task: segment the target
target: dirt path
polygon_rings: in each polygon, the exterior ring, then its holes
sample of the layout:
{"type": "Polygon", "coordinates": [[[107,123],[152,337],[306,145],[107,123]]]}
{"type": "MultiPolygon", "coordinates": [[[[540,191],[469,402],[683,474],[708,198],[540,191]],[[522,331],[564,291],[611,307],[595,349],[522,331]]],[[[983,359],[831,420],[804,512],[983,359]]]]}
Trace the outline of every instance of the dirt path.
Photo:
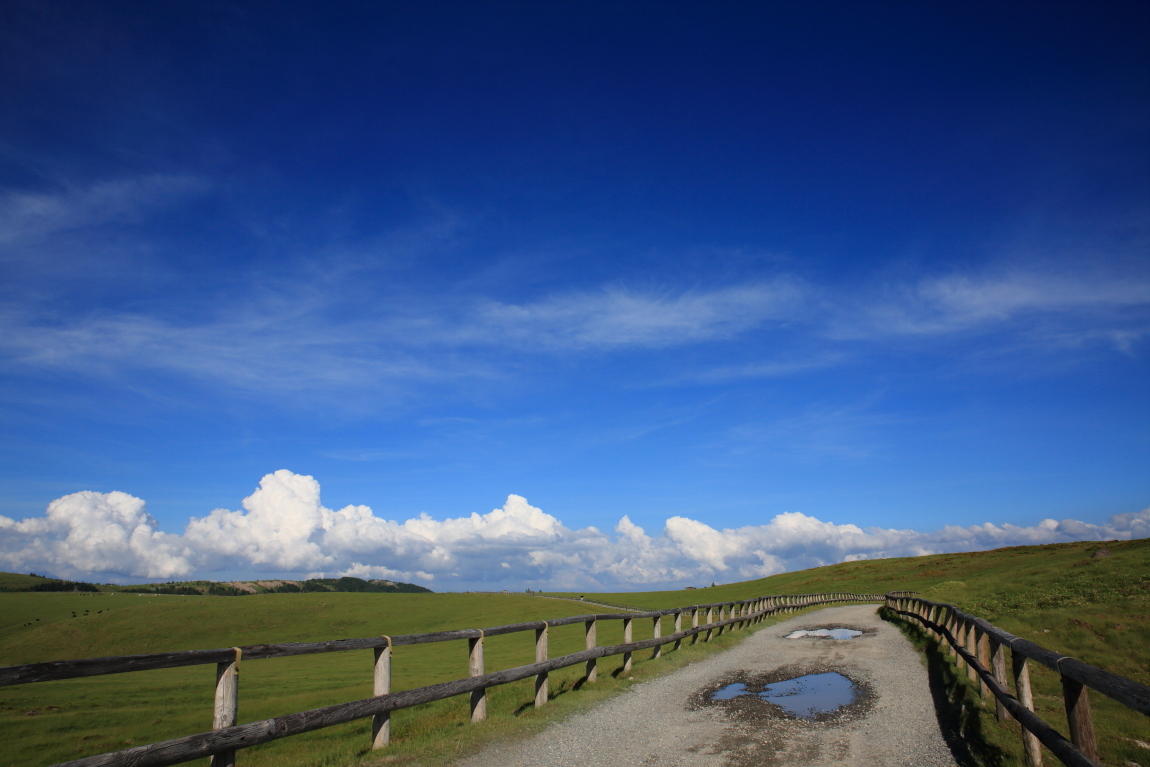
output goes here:
{"type": "Polygon", "coordinates": [[[597,765],[702,765],[788,767],[815,765],[899,765],[928,767],[957,764],[940,731],[926,671],[915,651],[896,628],[878,618],[873,604],[826,608],[758,631],[735,648],[634,688],[590,711],[571,718],[519,743],[494,745],[459,763],[458,767],[555,767],[597,765]],[[767,685],[803,674],[840,673],[856,684],[854,703],[809,720],[787,715],[755,694],[767,685]],[[792,630],[842,626],[864,631],[862,636],[849,640],[782,638],[792,630]],[[750,692],[719,703],[712,700],[712,692],[738,681],[750,692]]]}

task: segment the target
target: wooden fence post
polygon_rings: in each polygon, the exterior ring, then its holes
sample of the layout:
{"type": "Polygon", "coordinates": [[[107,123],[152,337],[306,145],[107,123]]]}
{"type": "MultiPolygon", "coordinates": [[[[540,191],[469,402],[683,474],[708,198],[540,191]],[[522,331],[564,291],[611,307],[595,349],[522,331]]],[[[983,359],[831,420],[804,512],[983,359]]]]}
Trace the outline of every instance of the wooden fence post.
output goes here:
{"type": "MultiPolygon", "coordinates": [[[[976,627],[972,621],[965,621],[966,624],[965,647],[968,653],[976,659],[978,658],[977,637],[977,632],[976,627]]],[[[967,677],[973,683],[978,683],[980,680],[974,666],[968,663],[967,666],[967,677]]]]}
{"type": "MultiPolygon", "coordinates": [[[[653,619],[653,638],[661,638],[661,616],[655,616],[653,619]]],[[[652,660],[660,658],[662,646],[661,644],[656,644],[652,650],[652,660]]]]}
{"type": "Polygon", "coordinates": [[[966,648],[966,623],[955,615],[954,620],[955,627],[954,634],[957,646],[955,650],[956,665],[959,671],[966,671],[966,662],[962,655],[958,653],[958,647],[966,648]]]}
{"type": "MultiPolygon", "coordinates": [[[[707,606],[706,623],[708,625],[714,622],[713,617],[713,606],[707,606]]],[[[708,628],[704,641],[708,642],[712,641],[713,632],[713,628],[708,628]]]]}
{"type": "MultiPolygon", "coordinates": [[[[698,607],[694,607],[692,610],[692,628],[697,628],[699,625],[699,614],[700,612],[698,607]]],[[[691,642],[692,645],[697,644],[700,635],[696,633],[692,635],[691,642]]]]}
{"type": "MultiPolygon", "coordinates": [[[[238,716],[238,681],[239,665],[243,652],[236,646],[234,660],[217,664],[213,719],[213,730],[218,730],[237,725],[238,716]]],[[[213,755],[210,760],[210,767],[235,767],[235,751],[225,751],[213,755]]]]}
{"type": "MultiPolygon", "coordinates": [[[[585,621],[585,649],[594,649],[597,645],[596,620],[585,621]]],[[[586,669],[585,678],[587,683],[594,683],[597,679],[597,659],[592,658],[586,662],[586,669]]]]}
{"type": "MultiPolygon", "coordinates": [[[[1028,660],[1025,655],[1012,648],[1012,668],[1018,700],[1029,711],[1034,711],[1033,696],[1028,667],[1028,660]]],[[[1042,767],[1043,759],[1039,741],[1036,736],[1024,727],[1020,727],[1027,767],[1042,767]]]]}
{"type": "MultiPolygon", "coordinates": [[[[535,662],[540,663],[548,660],[549,654],[548,644],[549,640],[549,626],[545,620],[541,628],[536,629],[535,650],[535,662]]],[[[545,671],[535,676],[535,708],[540,708],[548,702],[548,672],[545,671]]]]}
{"type": "Polygon", "coordinates": [[[1070,732],[1071,740],[1085,756],[1094,761],[1098,761],[1097,749],[1087,689],[1084,685],[1062,673],[1061,678],[1065,709],[1070,732]]]}
{"type": "MultiPolygon", "coordinates": [[[[682,612],[679,611],[674,614],[674,633],[679,634],[682,630],[682,612]]],[[[678,650],[681,646],[681,639],[676,639],[672,650],[678,650]]]]}
{"type": "MultiPolygon", "coordinates": [[[[983,629],[977,628],[977,657],[980,664],[986,670],[991,671],[992,667],[990,653],[990,637],[983,629]]],[[[984,701],[988,702],[996,699],[984,680],[979,676],[979,680],[980,690],[984,701]]]]}
{"type": "MultiPolygon", "coordinates": [[[[957,626],[953,611],[949,608],[943,608],[945,612],[944,622],[943,624],[947,629],[953,639],[947,641],[945,645],[947,653],[953,658],[957,658],[957,652],[954,646],[954,642],[957,642],[957,626]]],[[[956,667],[958,662],[956,659],[956,667]]]]}
{"type": "MultiPolygon", "coordinates": [[[[1005,645],[993,639],[991,664],[993,675],[1000,686],[1009,691],[1007,680],[1005,654],[1005,645]]],[[[1001,701],[996,698],[996,714],[998,722],[1007,722],[1013,720],[1013,716],[1001,701]]]]}
{"type": "MultiPolygon", "coordinates": [[[[629,617],[623,618],[623,644],[630,644],[633,640],[633,619],[629,617]]],[[[632,668],[632,652],[625,651],[623,661],[623,673],[629,673],[632,668]]]]}
{"type": "MultiPolygon", "coordinates": [[[[374,648],[374,673],[373,696],[379,696],[390,693],[391,679],[391,657],[392,649],[390,636],[383,636],[387,643],[384,647],[374,648]]],[[[373,715],[372,726],[372,749],[379,749],[388,746],[390,741],[390,712],[373,715]]]]}
{"type": "MultiPolygon", "coordinates": [[[[481,630],[479,637],[469,639],[469,677],[483,676],[484,672],[484,637],[481,630]]],[[[486,692],[485,687],[471,692],[470,698],[471,722],[476,723],[486,720],[486,692]]]]}

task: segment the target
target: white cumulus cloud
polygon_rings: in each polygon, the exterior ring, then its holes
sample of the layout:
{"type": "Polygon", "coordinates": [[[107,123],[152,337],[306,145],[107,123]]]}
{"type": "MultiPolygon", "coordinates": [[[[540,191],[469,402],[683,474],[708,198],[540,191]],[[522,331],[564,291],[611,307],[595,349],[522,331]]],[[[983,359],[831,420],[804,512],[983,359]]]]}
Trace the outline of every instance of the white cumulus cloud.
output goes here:
{"type": "Polygon", "coordinates": [[[1047,519],[1030,526],[990,523],[925,532],[830,523],[799,512],[781,513],[764,524],[722,530],[688,517],[672,516],[655,535],[623,516],[611,535],[592,527],[572,529],[518,495],[510,495],[501,508],[440,521],[423,513],[401,522],[378,517],[368,506],[350,505],[336,511],[322,506],[319,483],[312,477],[281,470],[265,476],[237,511],[218,509],[190,521],[181,535],[160,532],[141,499],[122,493],[79,492],[51,502],[45,515],[18,521],[0,516],[0,561],[6,570],[43,570],[70,577],[125,579],[169,579],[211,576],[213,572],[342,575],[419,582],[441,589],[512,588],[596,589],[668,587],[755,578],[786,571],[846,561],[1081,540],[1129,539],[1150,536],[1150,510],[1113,516],[1106,524],[1047,519]]]}
{"type": "Polygon", "coordinates": [[[59,498],[48,505],[45,516],[16,521],[0,515],[0,561],[6,570],[50,569],[61,575],[76,576],[104,573],[133,577],[171,579],[193,573],[193,553],[181,537],[157,531],[157,521],[145,512],[145,501],[122,492],[103,493],[84,491],[59,498]]]}

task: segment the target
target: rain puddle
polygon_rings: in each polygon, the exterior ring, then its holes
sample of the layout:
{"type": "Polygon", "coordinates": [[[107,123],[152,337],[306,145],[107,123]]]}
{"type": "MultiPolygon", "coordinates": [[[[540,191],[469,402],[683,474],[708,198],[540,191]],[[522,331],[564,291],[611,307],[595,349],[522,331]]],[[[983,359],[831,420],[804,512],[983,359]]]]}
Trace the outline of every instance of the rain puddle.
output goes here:
{"type": "Polygon", "coordinates": [[[852,681],[839,673],[831,672],[804,676],[765,685],[762,692],[755,693],[748,691],[743,683],[734,683],[721,688],[712,695],[712,700],[730,700],[743,695],[756,695],[762,699],[778,706],[787,712],[800,718],[812,719],[821,714],[834,712],[854,702],[857,689],[852,681]]]}
{"type": "Polygon", "coordinates": [[[785,636],[786,639],[791,639],[807,637],[826,638],[841,640],[852,639],[862,634],[862,631],[845,628],[834,628],[830,629],[804,630],[796,630],[785,636]]]}
{"type": "Polygon", "coordinates": [[[746,691],[746,686],[742,683],[734,683],[728,685],[713,693],[712,700],[729,700],[744,694],[753,694],[746,691]]]}

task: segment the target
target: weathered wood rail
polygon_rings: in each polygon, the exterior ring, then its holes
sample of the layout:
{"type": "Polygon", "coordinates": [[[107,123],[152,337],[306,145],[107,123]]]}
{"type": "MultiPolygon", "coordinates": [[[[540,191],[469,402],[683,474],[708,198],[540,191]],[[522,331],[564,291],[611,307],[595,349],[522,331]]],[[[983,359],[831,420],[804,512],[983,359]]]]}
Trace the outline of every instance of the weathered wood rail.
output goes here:
{"type": "Polygon", "coordinates": [[[1100,767],[1087,689],[1092,689],[1146,716],[1150,716],[1150,687],[1045,648],[1009,633],[948,603],[938,603],[916,597],[912,592],[891,592],[885,596],[888,609],[917,623],[950,654],[960,672],[965,670],[969,680],[978,683],[985,702],[995,701],[997,719],[1002,723],[1015,718],[1020,724],[1027,767],[1042,767],[1040,744],[1044,745],[1064,764],[1076,767],[1100,767]],[[1030,659],[1060,674],[1070,739],[1066,738],[1035,713],[1028,666],[1030,659]],[[1006,650],[1010,651],[1015,694],[1010,691],[1006,668],[1006,650]]]}
{"type": "Polygon", "coordinates": [[[535,707],[544,706],[548,699],[548,672],[585,663],[585,681],[595,682],[598,659],[623,654],[624,669],[630,669],[632,653],[651,648],[658,659],[663,645],[673,643],[676,650],[688,638],[693,643],[758,622],[768,616],[835,602],[882,602],[884,595],[839,593],[780,595],[643,612],[579,615],[486,628],[310,643],[269,644],[207,650],[47,662],[0,668],[0,686],[213,663],[217,665],[212,731],[60,763],[57,767],[159,767],[211,756],[213,767],[233,767],[237,750],[371,716],[373,748],[383,748],[390,743],[390,712],[465,694],[469,695],[472,723],[486,718],[486,688],[535,677],[535,707]],[[240,661],[353,650],[373,650],[375,660],[373,697],[245,724],[237,725],[240,661]],[[390,691],[393,647],[464,639],[468,641],[468,677],[394,693],[390,691]],[[535,630],[535,663],[488,673],[484,670],[483,643],[485,637],[535,630]],[[584,623],[586,650],[548,659],[548,634],[551,627],[584,623]],[[624,644],[599,646],[595,635],[598,621],[624,620],[624,644]],[[631,641],[634,620],[652,619],[652,638],[631,641]],[[662,635],[661,619],[673,617],[674,633],[662,635]],[[684,629],[683,618],[688,617],[692,625],[684,629]]]}

